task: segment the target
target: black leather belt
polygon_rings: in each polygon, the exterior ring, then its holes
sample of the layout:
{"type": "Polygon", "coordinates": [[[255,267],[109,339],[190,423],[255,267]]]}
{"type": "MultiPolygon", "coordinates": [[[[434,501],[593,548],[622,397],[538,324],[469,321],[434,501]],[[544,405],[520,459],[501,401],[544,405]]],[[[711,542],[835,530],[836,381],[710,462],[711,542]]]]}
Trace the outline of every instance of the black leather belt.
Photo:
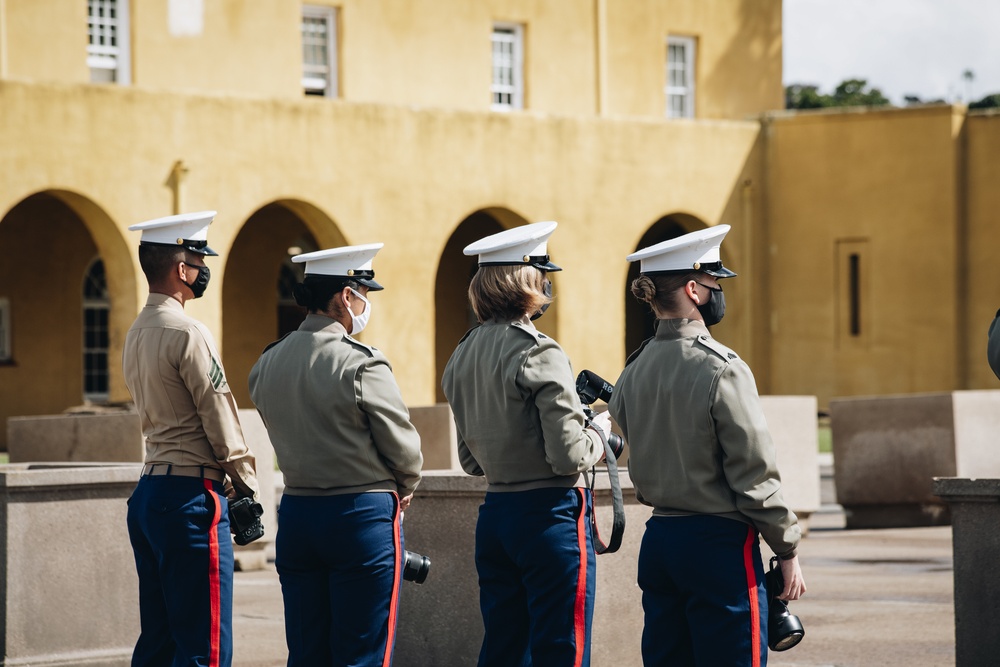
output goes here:
{"type": "Polygon", "coordinates": [[[146,464],[143,468],[142,476],[177,476],[209,479],[218,482],[223,483],[225,479],[225,473],[216,468],[201,466],[182,466],[171,464],[158,463],[154,464],[146,464]]]}

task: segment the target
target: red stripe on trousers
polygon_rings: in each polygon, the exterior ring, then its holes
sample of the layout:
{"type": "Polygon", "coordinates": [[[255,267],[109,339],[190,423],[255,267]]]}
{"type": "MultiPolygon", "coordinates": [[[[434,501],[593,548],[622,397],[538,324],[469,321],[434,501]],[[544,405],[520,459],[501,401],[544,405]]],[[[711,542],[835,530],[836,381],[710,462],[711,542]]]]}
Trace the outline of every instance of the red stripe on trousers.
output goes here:
{"type": "Polygon", "coordinates": [[[221,621],[221,590],[219,552],[218,526],[221,514],[221,503],[213,488],[211,479],[203,479],[204,486],[214,501],[215,507],[214,515],[209,530],[209,589],[211,614],[210,623],[210,644],[209,667],[218,667],[220,663],[221,621]]]}
{"type": "Polygon", "coordinates": [[[586,519],[587,499],[584,489],[577,487],[581,502],[581,507],[577,522],[577,534],[580,557],[580,564],[574,609],[575,651],[574,667],[582,665],[586,640],[585,634],[586,630],[586,595],[588,560],[588,552],[586,546],[586,534],[587,524],[586,519]]]}
{"type": "Polygon", "coordinates": [[[401,552],[400,533],[399,500],[395,492],[393,495],[396,501],[396,507],[393,520],[393,541],[395,557],[395,562],[392,594],[390,602],[387,633],[387,639],[382,666],[390,667],[397,620],[397,604],[399,595],[400,575],[400,566],[403,555],[401,552]]]}
{"type": "Polygon", "coordinates": [[[755,571],[752,547],[757,536],[754,528],[748,528],[748,533],[744,548],[744,562],[747,581],[751,621],[752,645],[752,667],[760,667],[760,620],[757,583],[755,571]]]}

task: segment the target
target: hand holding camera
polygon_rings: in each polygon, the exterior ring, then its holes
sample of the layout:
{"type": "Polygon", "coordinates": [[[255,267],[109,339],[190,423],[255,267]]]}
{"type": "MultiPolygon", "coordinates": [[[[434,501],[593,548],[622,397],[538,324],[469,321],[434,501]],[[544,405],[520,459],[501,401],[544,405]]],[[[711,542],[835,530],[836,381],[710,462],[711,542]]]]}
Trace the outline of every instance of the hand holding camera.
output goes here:
{"type": "Polygon", "coordinates": [[[239,545],[246,545],[258,539],[264,535],[264,529],[260,518],[263,513],[263,507],[250,497],[244,497],[229,503],[229,509],[230,529],[234,536],[234,541],[239,545]]]}
{"type": "MultiPolygon", "coordinates": [[[[779,560],[776,556],[770,559],[770,570],[766,573],[765,582],[768,600],[768,647],[774,651],[783,651],[792,648],[798,644],[804,636],[804,629],[800,620],[789,612],[787,603],[781,597],[785,592],[785,582],[783,572],[786,563],[792,564],[794,571],[798,569],[797,558],[781,562],[781,568],[774,567],[779,560]]],[[[797,599],[800,593],[801,577],[799,572],[799,582],[790,582],[790,589],[786,599],[797,599]]]]}

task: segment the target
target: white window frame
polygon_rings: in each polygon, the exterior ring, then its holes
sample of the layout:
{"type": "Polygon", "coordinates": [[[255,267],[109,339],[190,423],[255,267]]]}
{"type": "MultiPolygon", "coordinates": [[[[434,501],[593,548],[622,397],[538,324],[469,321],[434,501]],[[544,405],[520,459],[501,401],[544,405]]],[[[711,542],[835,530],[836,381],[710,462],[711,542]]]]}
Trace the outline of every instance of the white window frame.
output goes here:
{"type": "Polygon", "coordinates": [[[10,302],[8,298],[0,298],[0,363],[7,363],[11,362],[13,358],[11,346],[11,313],[10,302]]]}
{"type": "Polygon", "coordinates": [[[668,36],[667,41],[665,69],[665,86],[666,114],[667,118],[695,118],[695,77],[696,41],[695,37],[679,36],[668,36]],[[681,64],[672,61],[670,54],[673,48],[683,50],[685,57],[685,62],[681,64]],[[686,85],[671,85],[671,73],[675,71],[680,72],[685,80],[686,85]],[[681,108],[679,112],[674,109],[673,100],[679,100],[681,108]]]}
{"type": "Polygon", "coordinates": [[[319,95],[332,98],[338,96],[337,9],[329,6],[302,5],[302,24],[300,31],[303,46],[302,61],[303,72],[301,83],[304,93],[308,95],[319,95]],[[326,23],[326,52],[327,56],[325,64],[307,63],[305,55],[305,20],[320,21],[326,23]]]}
{"type": "Polygon", "coordinates": [[[88,33],[87,64],[91,71],[91,81],[113,83],[124,85],[131,84],[130,21],[129,0],[88,0],[88,33]],[[113,8],[115,15],[114,19],[105,19],[91,20],[91,12],[98,8],[104,9],[113,8]],[[96,36],[104,35],[110,27],[114,28],[114,45],[93,43],[96,36]]]}
{"type": "Polygon", "coordinates": [[[491,110],[505,112],[524,108],[524,25],[514,23],[494,22],[491,35],[491,63],[492,67],[491,84],[491,110]],[[505,52],[504,45],[510,44],[510,49],[505,52]],[[503,73],[509,73],[507,82],[503,73]],[[507,99],[501,101],[498,97],[507,99]]]}

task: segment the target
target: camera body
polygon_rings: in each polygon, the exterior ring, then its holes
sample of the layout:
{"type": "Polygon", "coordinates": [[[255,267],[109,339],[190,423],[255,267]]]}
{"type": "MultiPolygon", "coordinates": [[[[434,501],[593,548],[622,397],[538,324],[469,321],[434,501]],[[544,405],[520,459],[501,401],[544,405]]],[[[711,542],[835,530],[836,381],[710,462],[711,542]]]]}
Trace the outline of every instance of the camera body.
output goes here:
{"type": "Polygon", "coordinates": [[[422,584],[426,579],[431,563],[429,558],[414,552],[405,551],[403,561],[403,579],[418,584],[422,584]]]}
{"type": "Polygon", "coordinates": [[[258,539],[264,535],[264,529],[260,518],[263,513],[263,507],[248,496],[229,503],[229,517],[234,540],[239,545],[246,545],[258,539]]]}
{"type": "Polygon", "coordinates": [[[794,647],[804,638],[804,629],[798,617],[791,614],[785,601],[778,599],[784,587],[784,582],[780,567],[776,567],[778,558],[773,556],[770,562],[770,569],[765,576],[765,581],[768,603],[768,647],[774,651],[784,651],[794,647]]]}
{"type": "MultiPolygon", "coordinates": [[[[595,413],[589,406],[599,399],[606,402],[610,400],[614,387],[592,371],[582,370],[576,379],[576,390],[583,406],[584,412],[588,422],[594,418],[595,413]]],[[[614,454],[616,460],[620,458],[624,448],[624,441],[619,435],[611,433],[608,438],[608,444],[614,454]]]]}

